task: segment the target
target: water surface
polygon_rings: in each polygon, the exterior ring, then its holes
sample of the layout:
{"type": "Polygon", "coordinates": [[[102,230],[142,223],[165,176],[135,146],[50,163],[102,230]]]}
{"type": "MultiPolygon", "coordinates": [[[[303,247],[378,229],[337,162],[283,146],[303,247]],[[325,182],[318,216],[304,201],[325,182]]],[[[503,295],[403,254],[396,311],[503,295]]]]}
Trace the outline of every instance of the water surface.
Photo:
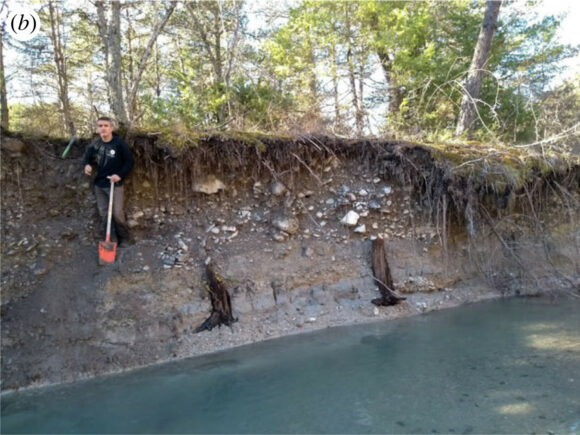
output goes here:
{"type": "Polygon", "coordinates": [[[2,433],[448,433],[455,434],[488,433],[579,433],[580,426],[580,300],[560,299],[552,301],[547,299],[516,299],[487,302],[412,318],[373,324],[338,328],[265,342],[192,359],[64,386],[3,395],[2,400],[2,433]]]}

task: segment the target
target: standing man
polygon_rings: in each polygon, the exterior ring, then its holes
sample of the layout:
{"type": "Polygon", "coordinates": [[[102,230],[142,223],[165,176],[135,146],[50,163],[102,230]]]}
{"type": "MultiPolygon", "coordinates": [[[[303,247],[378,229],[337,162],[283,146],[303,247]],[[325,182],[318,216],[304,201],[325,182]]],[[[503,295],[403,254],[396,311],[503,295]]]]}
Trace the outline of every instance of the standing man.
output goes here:
{"type": "Polygon", "coordinates": [[[98,131],[100,138],[91,143],[87,148],[83,158],[84,173],[89,176],[93,173],[92,163],[97,165],[97,171],[94,183],[94,191],[97,203],[98,213],[106,226],[111,181],[115,184],[113,206],[113,223],[111,233],[111,240],[116,240],[119,245],[124,242],[129,243],[133,242],[126,222],[123,204],[124,200],[123,182],[133,168],[134,160],[130,150],[122,138],[113,135],[113,120],[108,117],[100,117],[97,122],[98,131]]]}

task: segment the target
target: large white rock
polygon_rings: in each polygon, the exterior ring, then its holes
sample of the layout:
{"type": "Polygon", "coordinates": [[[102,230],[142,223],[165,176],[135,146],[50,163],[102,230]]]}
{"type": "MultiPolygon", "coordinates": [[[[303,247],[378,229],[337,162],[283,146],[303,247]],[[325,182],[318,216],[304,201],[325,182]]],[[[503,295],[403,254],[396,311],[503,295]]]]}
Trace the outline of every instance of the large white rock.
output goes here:
{"type": "Polygon", "coordinates": [[[213,175],[209,175],[204,178],[194,183],[193,188],[193,192],[199,192],[207,194],[214,194],[226,188],[226,185],[219,179],[213,175]]]}
{"type": "Polygon", "coordinates": [[[342,218],[340,222],[345,225],[350,226],[355,226],[358,222],[359,218],[359,214],[352,210],[351,210],[342,218]]]}

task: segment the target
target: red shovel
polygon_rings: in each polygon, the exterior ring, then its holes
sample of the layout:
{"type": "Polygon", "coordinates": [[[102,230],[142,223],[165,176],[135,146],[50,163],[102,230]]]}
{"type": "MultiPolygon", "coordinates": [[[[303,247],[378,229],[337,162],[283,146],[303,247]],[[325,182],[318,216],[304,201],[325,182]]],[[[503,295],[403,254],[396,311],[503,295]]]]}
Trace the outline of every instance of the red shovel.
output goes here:
{"type": "Polygon", "coordinates": [[[108,211],[106,233],[106,237],[105,241],[99,242],[99,264],[104,265],[113,263],[115,260],[117,244],[116,242],[111,242],[110,238],[112,215],[113,201],[114,183],[112,180],[110,190],[108,211]]]}

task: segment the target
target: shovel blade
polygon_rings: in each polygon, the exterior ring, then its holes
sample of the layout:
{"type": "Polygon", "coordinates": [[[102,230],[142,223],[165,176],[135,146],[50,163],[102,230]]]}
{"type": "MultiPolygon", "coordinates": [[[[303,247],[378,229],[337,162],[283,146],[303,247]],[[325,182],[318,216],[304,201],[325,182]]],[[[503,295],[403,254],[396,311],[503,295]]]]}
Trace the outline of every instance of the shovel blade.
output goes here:
{"type": "Polygon", "coordinates": [[[101,241],[99,244],[99,264],[102,265],[110,264],[115,261],[116,253],[117,243],[113,242],[101,241]]]}

